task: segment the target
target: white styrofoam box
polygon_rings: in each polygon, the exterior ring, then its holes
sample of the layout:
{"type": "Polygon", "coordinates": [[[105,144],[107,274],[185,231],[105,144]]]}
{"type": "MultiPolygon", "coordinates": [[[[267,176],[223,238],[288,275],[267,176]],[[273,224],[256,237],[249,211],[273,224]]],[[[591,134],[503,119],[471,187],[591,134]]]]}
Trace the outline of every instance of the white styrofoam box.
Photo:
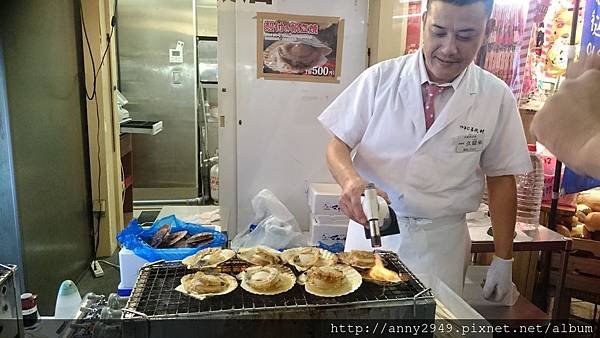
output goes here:
{"type": "Polygon", "coordinates": [[[341,188],[338,184],[318,183],[310,183],[308,191],[308,202],[312,215],[331,215],[342,216],[344,215],[339,205],[339,202],[341,194],[341,188]]]}
{"type": "Polygon", "coordinates": [[[132,251],[125,248],[122,248],[119,252],[119,261],[121,282],[119,285],[120,288],[127,289],[131,289],[134,287],[137,276],[139,271],[141,267],[150,262],[138,256],[132,251]]]}
{"type": "Polygon", "coordinates": [[[310,230],[309,243],[313,245],[317,245],[321,242],[329,246],[333,245],[338,243],[345,244],[346,236],[348,227],[347,223],[343,225],[339,224],[318,224],[312,214],[311,216],[311,226],[310,230]]]}
{"type": "Polygon", "coordinates": [[[319,224],[327,224],[344,225],[348,225],[349,221],[349,218],[345,215],[314,215],[315,221],[319,224]]]}

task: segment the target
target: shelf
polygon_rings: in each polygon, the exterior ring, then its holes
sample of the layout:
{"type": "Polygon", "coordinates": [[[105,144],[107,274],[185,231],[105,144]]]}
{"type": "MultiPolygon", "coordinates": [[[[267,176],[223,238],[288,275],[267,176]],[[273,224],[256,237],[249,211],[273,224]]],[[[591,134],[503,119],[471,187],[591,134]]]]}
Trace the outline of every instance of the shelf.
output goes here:
{"type": "Polygon", "coordinates": [[[120,133],[140,134],[157,135],[163,128],[163,121],[142,121],[130,120],[120,124],[120,133]]]}

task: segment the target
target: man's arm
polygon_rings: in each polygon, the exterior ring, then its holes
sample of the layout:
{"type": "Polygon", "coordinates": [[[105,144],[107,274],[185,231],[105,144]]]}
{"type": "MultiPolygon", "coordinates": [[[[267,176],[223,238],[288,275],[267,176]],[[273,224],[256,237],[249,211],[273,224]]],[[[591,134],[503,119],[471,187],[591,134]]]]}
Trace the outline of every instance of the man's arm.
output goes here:
{"type": "Polygon", "coordinates": [[[544,144],[557,158],[579,173],[588,175],[593,177],[600,178],[600,162],[595,154],[600,146],[600,90],[600,55],[594,55],[583,59],[569,67],[567,78],[563,83],[558,92],[549,99],[544,106],[535,116],[532,122],[531,129],[540,143],[544,144]]]}
{"type": "Polygon", "coordinates": [[[514,175],[507,176],[487,177],[488,195],[489,206],[492,223],[495,251],[495,255],[503,259],[512,259],[513,251],[513,240],[517,209],[516,194],[516,184],[514,175]]]}
{"type": "Polygon", "coordinates": [[[510,306],[514,305],[519,298],[519,294],[512,282],[512,247],[516,216],[516,189],[515,176],[505,176],[487,177],[488,191],[488,201],[492,222],[495,251],[495,255],[489,268],[486,277],[486,281],[483,290],[483,297],[491,301],[495,301],[510,306]]]}
{"type": "Polygon", "coordinates": [[[361,206],[361,201],[360,197],[364,190],[366,183],[357,173],[353,166],[351,156],[351,149],[339,138],[334,136],[327,148],[326,156],[329,169],[337,183],[342,187],[342,195],[340,201],[340,206],[345,214],[350,218],[356,222],[365,225],[367,221],[361,206]]]}
{"type": "MultiPolygon", "coordinates": [[[[328,167],[336,181],[342,188],[342,195],[340,201],[340,206],[345,214],[354,221],[367,227],[367,220],[361,205],[361,197],[367,184],[356,171],[352,163],[350,147],[335,135],[328,145],[326,155],[328,167]]],[[[378,190],[378,194],[383,197],[389,202],[389,200],[385,192],[378,190]]]]}

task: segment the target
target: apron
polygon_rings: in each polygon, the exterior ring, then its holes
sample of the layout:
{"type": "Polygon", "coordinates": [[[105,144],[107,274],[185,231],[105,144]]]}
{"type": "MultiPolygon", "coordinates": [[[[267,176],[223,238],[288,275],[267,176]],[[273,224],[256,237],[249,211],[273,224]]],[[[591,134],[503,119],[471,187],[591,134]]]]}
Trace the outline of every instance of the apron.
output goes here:
{"type": "MultiPolygon", "coordinates": [[[[404,264],[415,274],[432,274],[441,280],[460,296],[462,292],[466,270],[469,264],[471,243],[465,216],[455,216],[431,220],[414,218],[398,217],[400,234],[382,237],[382,245],[381,249],[396,252],[404,264]]],[[[370,240],[366,240],[363,226],[353,221],[350,221],[346,238],[345,251],[358,250],[372,251],[370,240]]]]}

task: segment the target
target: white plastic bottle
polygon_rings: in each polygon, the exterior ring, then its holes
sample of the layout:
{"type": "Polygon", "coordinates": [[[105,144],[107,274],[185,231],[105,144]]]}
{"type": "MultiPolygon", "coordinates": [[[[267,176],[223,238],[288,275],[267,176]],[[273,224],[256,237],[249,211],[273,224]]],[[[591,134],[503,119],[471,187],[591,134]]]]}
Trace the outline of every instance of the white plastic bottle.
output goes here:
{"type": "Polygon", "coordinates": [[[544,186],[544,171],[542,159],[536,153],[536,145],[530,145],[528,146],[533,169],[531,172],[517,177],[517,226],[523,230],[535,230],[539,225],[540,210],[544,186]]]}
{"type": "Polygon", "coordinates": [[[211,198],[215,201],[213,202],[218,202],[219,198],[219,171],[218,162],[211,167],[210,172],[210,192],[211,198]]]}
{"type": "Polygon", "coordinates": [[[77,287],[73,281],[69,280],[64,280],[60,286],[59,289],[56,302],[54,318],[59,319],[73,319],[78,310],[79,310],[82,299],[80,295],[77,287]]]}

